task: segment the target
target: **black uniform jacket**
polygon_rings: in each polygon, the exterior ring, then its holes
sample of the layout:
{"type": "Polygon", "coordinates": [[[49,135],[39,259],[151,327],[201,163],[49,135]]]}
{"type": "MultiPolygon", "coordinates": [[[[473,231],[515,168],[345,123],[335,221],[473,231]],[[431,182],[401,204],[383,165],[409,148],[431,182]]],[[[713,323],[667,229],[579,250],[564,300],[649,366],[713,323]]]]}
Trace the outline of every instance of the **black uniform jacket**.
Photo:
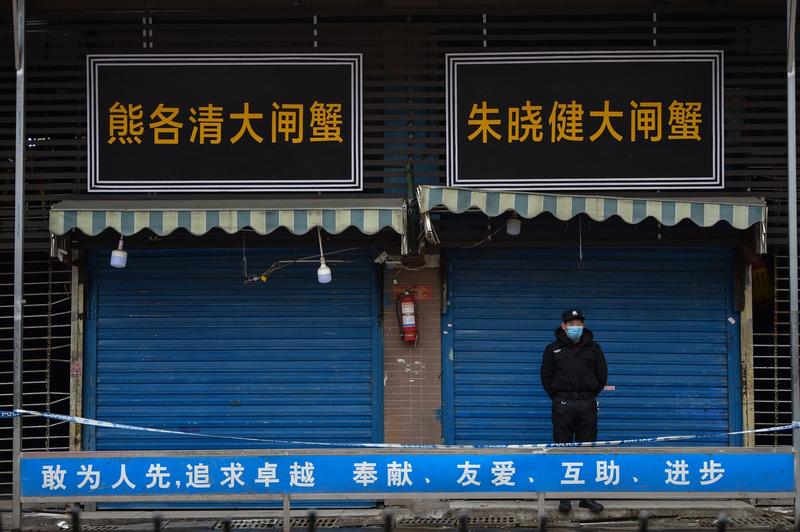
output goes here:
{"type": "Polygon", "coordinates": [[[585,327],[580,341],[576,344],[569,340],[564,330],[559,327],[555,332],[556,341],[548,345],[544,351],[541,368],[541,381],[546,392],[551,399],[564,398],[573,398],[588,399],[593,398],[601,392],[607,383],[607,364],[602,350],[599,344],[593,341],[593,333],[585,327]]]}

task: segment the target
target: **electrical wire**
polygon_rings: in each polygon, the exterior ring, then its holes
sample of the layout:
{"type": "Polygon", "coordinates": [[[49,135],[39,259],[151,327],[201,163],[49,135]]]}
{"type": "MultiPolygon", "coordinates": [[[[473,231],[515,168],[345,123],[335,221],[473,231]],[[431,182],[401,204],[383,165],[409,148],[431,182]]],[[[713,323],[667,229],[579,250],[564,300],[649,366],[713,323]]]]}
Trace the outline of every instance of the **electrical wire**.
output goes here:
{"type": "Polygon", "coordinates": [[[473,244],[466,246],[461,247],[460,249],[471,249],[491,240],[494,236],[506,227],[509,221],[507,221],[496,230],[481,240],[473,244]]]}
{"type": "Polygon", "coordinates": [[[398,284],[399,277],[402,273],[406,271],[410,271],[415,272],[424,271],[426,267],[424,265],[416,267],[407,267],[401,265],[397,270],[394,276],[393,283],[394,285],[398,284]]]}
{"type": "Polygon", "coordinates": [[[321,228],[317,225],[318,240],[320,252],[320,257],[324,262],[324,257],[322,243],[321,232],[321,228]]]}
{"type": "MultiPolygon", "coordinates": [[[[245,270],[244,283],[261,281],[264,282],[269,279],[271,275],[280,270],[287,267],[300,262],[319,259],[321,255],[314,255],[288,260],[276,261],[271,265],[262,273],[258,275],[249,275],[245,270]]],[[[328,257],[339,254],[358,250],[359,248],[354,247],[328,252],[328,257]]],[[[328,261],[332,263],[348,263],[355,262],[356,258],[352,260],[346,260],[328,261]]]]}
{"type": "Polygon", "coordinates": [[[247,282],[248,277],[248,273],[246,251],[246,241],[245,234],[243,231],[242,236],[243,240],[242,253],[242,273],[243,279],[247,282]]]}

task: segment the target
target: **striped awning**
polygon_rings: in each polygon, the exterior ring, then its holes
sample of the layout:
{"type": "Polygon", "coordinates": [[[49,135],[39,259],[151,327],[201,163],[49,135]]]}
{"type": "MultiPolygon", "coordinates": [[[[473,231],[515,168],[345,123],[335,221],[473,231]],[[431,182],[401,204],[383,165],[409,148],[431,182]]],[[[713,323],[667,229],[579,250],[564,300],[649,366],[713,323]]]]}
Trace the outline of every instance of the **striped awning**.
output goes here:
{"type": "Polygon", "coordinates": [[[132,235],[146,229],[162,236],[166,235],[183,228],[198,237],[217,227],[231,234],[247,228],[261,234],[268,234],[282,227],[299,236],[317,227],[335,235],[353,226],[364,234],[374,234],[385,228],[391,228],[401,236],[406,235],[406,206],[402,199],[344,200],[311,198],[301,200],[166,200],[143,201],[129,200],[67,200],[54,205],[51,210],[49,226],[51,234],[60,235],[76,229],[89,236],[94,236],[109,228],[125,236],[132,235]]]}
{"type": "Polygon", "coordinates": [[[723,220],[736,229],[744,230],[757,225],[761,248],[764,244],[767,213],[767,208],[763,199],[752,197],[698,197],[684,198],[609,196],[562,194],[546,194],[517,192],[485,191],[463,188],[432,186],[419,186],[417,192],[421,212],[426,213],[442,207],[453,213],[461,213],[471,209],[477,209],[492,217],[512,211],[525,218],[533,218],[547,212],[566,222],[579,214],[584,214],[596,221],[604,221],[616,215],[629,224],[636,224],[651,217],[666,226],[673,226],[687,219],[701,227],[710,227],[723,220]]]}
{"type": "Polygon", "coordinates": [[[525,218],[532,218],[544,213],[549,213],[561,220],[568,220],[579,214],[584,214],[597,221],[603,221],[613,216],[618,216],[628,223],[637,224],[650,216],[667,227],[688,219],[700,227],[710,227],[723,220],[736,229],[746,229],[756,224],[766,222],[767,208],[763,200],[751,197],[735,198],[646,198],[525,193],[519,192],[495,192],[449,187],[419,186],[418,191],[421,212],[427,212],[441,206],[454,213],[461,213],[475,207],[489,216],[498,216],[507,211],[513,211],[525,218]]]}

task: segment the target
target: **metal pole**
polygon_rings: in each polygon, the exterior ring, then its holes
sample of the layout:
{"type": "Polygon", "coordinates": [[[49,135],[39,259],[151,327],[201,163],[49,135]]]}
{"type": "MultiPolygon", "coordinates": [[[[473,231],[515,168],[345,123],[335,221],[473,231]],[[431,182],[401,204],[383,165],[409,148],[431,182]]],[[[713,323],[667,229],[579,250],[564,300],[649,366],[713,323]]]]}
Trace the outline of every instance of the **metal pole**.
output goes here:
{"type": "MultiPolygon", "coordinates": [[[[15,185],[14,276],[13,325],[13,406],[14,410],[22,408],[23,319],[24,215],[24,154],[25,142],[24,119],[25,63],[24,45],[25,25],[25,0],[13,0],[15,39],[16,95],[15,185]]],[[[12,497],[12,530],[22,530],[22,522],[20,464],[20,457],[22,437],[22,418],[17,416],[13,418],[12,473],[13,480],[12,497]]]]}
{"type": "MultiPolygon", "coordinates": [[[[793,422],[800,420],[800,359],[800,351],[798,335],[798,272],[797,177],[796,142],[796,88],[795,65],[795,34],[796,0],[787,0],[787,151],[789,226],[790,334],[792,415],[793,422]]],[[[794,501],[794,515],[795,529],[800,523],[800,473],[800,457],[797,452],[800,448],[800,429],[794,429],[793,434],[795,496],[794,501]]]]}

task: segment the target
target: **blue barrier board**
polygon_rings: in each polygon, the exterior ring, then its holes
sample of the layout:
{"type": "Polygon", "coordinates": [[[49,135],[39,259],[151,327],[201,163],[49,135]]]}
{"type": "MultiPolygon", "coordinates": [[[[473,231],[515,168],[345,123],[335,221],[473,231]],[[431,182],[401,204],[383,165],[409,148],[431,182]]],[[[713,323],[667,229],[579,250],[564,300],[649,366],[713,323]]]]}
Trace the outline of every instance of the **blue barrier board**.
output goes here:
{"type": "Polygon", "coordinates": [[[68,456],[51,453],[45,456],[23,457],[21,463],[22,497],[62,497],[184,495],[236,495],[320,493],[376,493],[567,492],[787,492],[793,490],[793,458],[790,452],[761,453],[737,452],[732,449],[724,452],[705,452],[585,453],[455,453],[329,454],[228,454],[191,452],[181,456],[153,451],[146,456],[109,457],[107,453],[72,453],[68,456]]]}

